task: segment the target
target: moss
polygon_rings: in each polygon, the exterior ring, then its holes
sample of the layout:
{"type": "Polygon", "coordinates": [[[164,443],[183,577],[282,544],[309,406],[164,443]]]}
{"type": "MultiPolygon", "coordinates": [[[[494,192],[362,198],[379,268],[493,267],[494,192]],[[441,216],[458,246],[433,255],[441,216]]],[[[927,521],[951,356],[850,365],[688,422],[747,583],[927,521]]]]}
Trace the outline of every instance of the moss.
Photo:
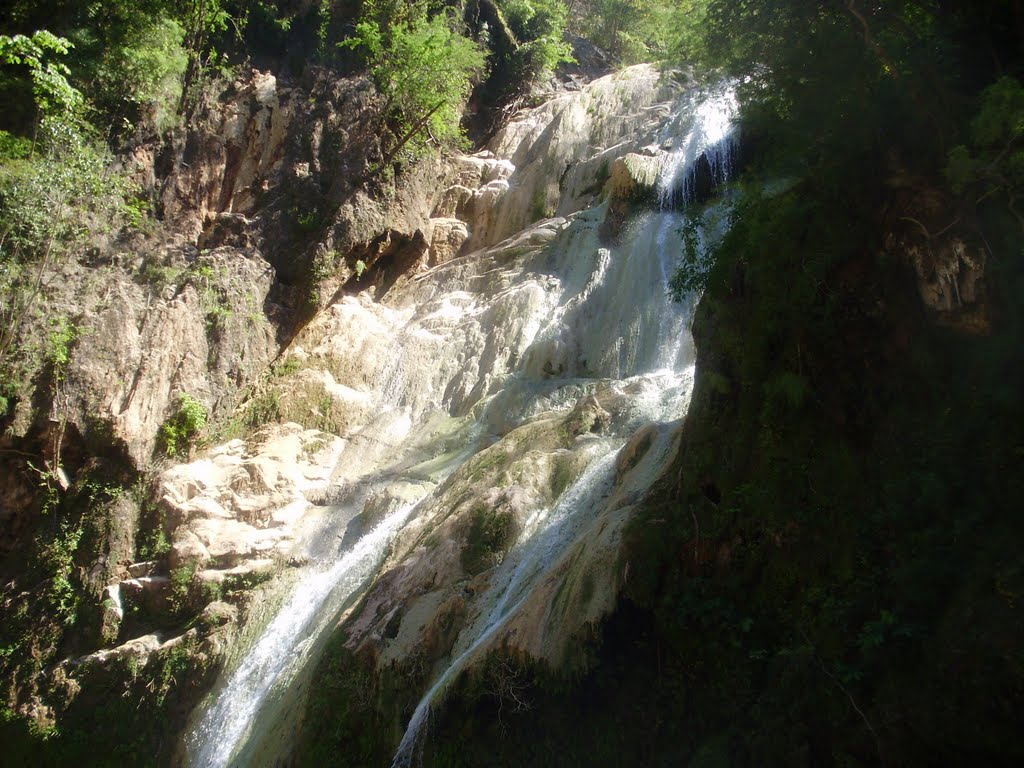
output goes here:
{"type": "Polygon", "coordinates": [[[505,552],[514,543],[517,532],[516,520],[513,511],[505,509],[492,509],[482,506],[473,510],[467,539],[461,551],[460,560],[463,570],[470,575],[475,575],[500,563],[505,552]]]}
{"type": "Polygon", "coordinates": [[[299,766],[360,766],[388,765],[401,738],[404,728],[428,682],[428,666],[415,656],[399,664],[380,670],[374,670],[372,656],[360,656],[346,647],[347,636],[339,631],[329,642],[315,674],[318,684],[311,693],[296,760],[299,766]]]}
{"type": "Polygon", "coordinates": [[[156,655],[144,666],[132,657],[105,665],[78,668],[70,696],[54,690],[53,695],[58,699],[59,715],[56,727],[42,730],[37,725],[6,710],[0,718],[0,736],[4,740],[6,758],[19,765],[57,766],[73,764],[102,768],[127,765],[152,766],[171,764],[176,737],[184,725],[184,717],[211,680],[212,670],[207,664],[197,641],[192,637],[156,655]]]}

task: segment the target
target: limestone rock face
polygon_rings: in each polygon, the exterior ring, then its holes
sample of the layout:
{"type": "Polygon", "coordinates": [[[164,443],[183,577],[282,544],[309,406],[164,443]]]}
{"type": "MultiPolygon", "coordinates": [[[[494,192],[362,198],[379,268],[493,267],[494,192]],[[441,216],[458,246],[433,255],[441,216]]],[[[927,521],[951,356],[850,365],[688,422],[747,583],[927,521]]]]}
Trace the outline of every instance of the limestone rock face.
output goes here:
{"type": "Polygon", "coordinates": [[[274,328],[267,315],[274,311],[269,298],[274,281],[274,271],[258,252],[224,248],[205,254],[171,249],[154,258],[151,269],[166,272],[169,281],[158,299],[147,297],[147,288],[113,273],[105,295],[80,315],[79,326],[83,331],[74,356],[75,366],[69,371],[62,411],[86,431],[87,424],[97,421],[110,424],[111,436],[125,444],[128,455],[139,467],[150,463],[160,426],[174,412],[179,395],[189,394],[210,410],[233,402],[240,388],[253,381],[275,355],[278,347],[274,328]]]}
{"type": "Polygon", "coordinates": [[[971,248],[960,238],[947,238],[938,243],[916,244],[909,245],[906,252],[917,274],[919,294],[926,307],[934,313],[939,321],[957,326],[972,332],[982,332],[988,328],[988,319],[984,304],[984,281],[987,256],[981,248],[971,248]]]}
{"type": "Polygon", "coordinates": [[[430,222],[432,229],[432,236],[429,254],[429,267],[448,262],[459,255],[462,247],[470,235],[466,223],[456,218],[432,218],[430,222]]]}
{"type": "Polygon", "coordinates": [[[611,166],[610,178],[607,184],[608,203],[605,218],[602,224],[602,234],[607,241],[617,241],[626,222],[635,205],[654,196],[662,167],[665,161],[664,153],[652,150],[649,154],[630,153],[615,159],[611,166]]]}
{"type": "Polygon", "coordinates": [[[665,158],[653,153],[647,154],[630,153],[618,158],[612,163],[609,182],[609,194],[612,199],[637,200],[654,193],[665,158]]]}
{"type": "Polygon", "coordinates": [[[488,149],[497,157],[506,159],[517,171],[496,180],[472,195],[472,207],[465,201],[471,235],[467,250],[495,244],[544,217],[571,215],[599,201],[615,159],[660,143],[659,129],[683,88],[673,77],[648,65],[639,65],[596,80],[582,90],[562,94],[538,108],[516,116],[491,142],[488,149]]]}
{"type": "Polygon", "coordinates": [[[206,458],[167,469],[159,480],[162,505],[171,531],[170,567],[175,568],[190,564],[200,571],[200,577],[207,581],[223,581],[225,574],[236,576],[273,567],[274,561],[290,555],[304,532],[303,523],[312,507],[306,496],[321,492],[327,485],[344,442],[339,438],[290,423],[265,428],[248,441],[235,440],[213,449],[206,458]]]}

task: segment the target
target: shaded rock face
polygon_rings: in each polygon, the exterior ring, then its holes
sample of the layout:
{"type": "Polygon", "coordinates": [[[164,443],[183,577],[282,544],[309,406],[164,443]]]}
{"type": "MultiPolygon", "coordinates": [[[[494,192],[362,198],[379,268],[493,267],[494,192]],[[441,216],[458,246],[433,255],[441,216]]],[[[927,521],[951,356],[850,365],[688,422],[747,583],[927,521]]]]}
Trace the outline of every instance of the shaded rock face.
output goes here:
{"type": "Polygon", "coordinates": [[[906,188],[898,191],[889,233],[884,244],[886,251],[908,262],[916,275],[918,293],[924,306],[937,323],[971,334],[988,333],[991,323],[985,280],[988,255],[982,238],[961,223],[956,207],[943,191],[935,189],[923,180],[915,180],[906,188]]]}
{"type": "Polygon", "coordinates": [[[164,219],[174,220],[176,229],[184,236],[194,241],[200,237],[214,215],[221,213],[249,214],[254,210],[259,196],[274,182],[279,182],[284,168],[285,143],[294,118],[294,99],[302,97],[292,89],[280,87],[276,77],[269,73],[254,71],[248,80],[234,84],[225,101],[216,105],[207,105],[207,111],[198,118],[202,129],[189,131],[178,151],[181,155],[159,194],[164,219]]]}
{"type": "Polygon", "coordinates": [[[223,245],[260,248],[285,284],[303,283],[316,254],[331,252],[347,258],[350,252],[390,229],[407,237],[429,229],[426,215],[431,208],[441,167],[430,160],[402,170],[393,185],[377,185],[378,164],[383,159],[381,102],[371,83],[365,78],[339,79],[312,66],[301,79],[287,81],[257,70],[233,84],[216,99],[208,99],[196,108],[189,130],[164,148],[148,143],[137,150],[132,161],[158,201],[160,216],[173,224],[177,237],[206,249],[223,245]]]}
{"type": "Polygon", "coordinates": [[[985,275],[987,255],[982,246],[970,246],[960,237],[947,235],[935,238],[910,235],[898,241],[893,248],[911,263],[917,278],[918,291],[922,302],[939,323],[970,333],[984,333],[990,329],[989,309],[986,302],[985,275]]]}

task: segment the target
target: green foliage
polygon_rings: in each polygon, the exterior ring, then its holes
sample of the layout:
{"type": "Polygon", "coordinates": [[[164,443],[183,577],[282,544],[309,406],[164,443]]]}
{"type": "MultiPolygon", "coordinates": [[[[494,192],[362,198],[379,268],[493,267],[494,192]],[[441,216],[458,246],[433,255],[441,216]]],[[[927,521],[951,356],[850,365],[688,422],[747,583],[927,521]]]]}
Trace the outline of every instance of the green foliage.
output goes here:
{"type": "Polygon", "coordinates": [[[46,358],[53,368],[55,378],[59,381],[64,378],[67,366],[70,361],[70,349],[73,343],[79,338],[80,329],[76,326],[65,316],[58,316],[50,318],[50,330],[46,347],[46,358]]]}
{"type": "Polygon", "coordinates": [[[701,221],[699,217],[691,214],[686,216],[680,231],[683,238],[683,249],[680,262],[669,281],[669,292],[676,302],[691,294],[701,294],[706,286],[710,269],[711,260],[701,236],[701,221]]]}
{"type": "Polygon", "coordinates": [[[189,58],[183,80],[182,111],[187,115],[196,93],[196,86],[206,77],[221,70],[225,63],[225,56],[216,49],[216,42],[233,29],[235,39],[242,39],[247,16],[233,16],[225,6],[224,0],[184,0],[178,16],[184,31],[184,46],[189,58]]]}
{"type": "Polygon", "coordinates": [[[293,206],[290,211],[291,216],[296,232],[300,234],[308,234],[317,231],[323,223],[323,218],[319,211],[315,208],[304,209],[298,206],[293,206]]]}
{"type": "Polygon", "coordinates": [[[200,300],[205,312],[206,330],[212,335],[220,334],[224,331],[230,318],[234,316],[234,312],[231,306],[223,280],[222,272],[212,264],[201,261],[197,261],[189,267],[186,273],[186,279],[199,290],[200,300]]]}
{"type": "Polygon", "coordinates": [[[139,554],[142,559],[151,559],[158,558],[170,552],[171,548],[171,544],[166,532],[161,526],[155,530],[151,532],[150,536],[143,542],[139,549],[139,554]]]}
{"type": "Polygon", "coordinates": [[[375,82],[386,99],[385,113],[397,123],[399,138],[390,154],[395,154],[409,144],[414,153],[424,151],[431,139],[444,145],[459,144],[462,139],[460,125],[461,111],[473,82],[484,71],[485,57],[479,46],[458,32],[456,18],[447,12],[429,16],[426,3],[416,3],[409,6],[406,13],[380,21],[381,9],[374,3],[367,3],[366,14],[356,27],[353,37],[341,45],[363,50],[375,82]]]}
{"type": "Polygon", "coordinates": [[[280,391],[271,389],[254,398],[247,406],[243,416],[243,424],[250,429],[256,429],[266,424],[280,420],[282,411],[280,391]]]}
{"type": "Polygon", "coordinates": [[[0,166],[0,199],[4,203],[0,213],[0,258],[25,262],[42,258],[55,249],[66,250],[84,241],[93,227],[114,224],[121,213],[127,184],[109,169],[110,155],[76,125],[47,117],[41,126],[40,138],[45,154],[34,161],[11,162],[0,166]]]}
{"type": "Polygon", "coordinates": [[[574,5],[578,26],[588,38],[617,62],[624,65],[663,60],[672,54],[680,55],[683,49],[687,59],[693,61],[694,41],[698,38],[695,31],[702,19],[707,0],[655,0],[651,2],[644,0],[590,0],[574,5]]]}
{"type": "Polygon", "coordinates": [[[161,427],[158,434],[158,443],[168,457],[185,457],[189,449],[206,425],[208,420],[208,413],[205,407],[197,400],[189,394],[182,394],[179,399],[177,410],[161,427]]]}
{"type": "Polygon", "coordinates": [[[84,96],[68,82],[69,68],[59,61],[53,61],[52,57],[66,55],[73,46],[70,41],[44,30],[38,30],[30,37],[23,35],[0,35],[0,63],[11,65],[24,65],[28,67],[32,83],[33,94],[41,117],[55,117],[66,118],[80,113],[84,106],[84,96]]]}
{"type": "Polygon", "coordinates": [[[16,136],[6,131],[0,130],[0,163],[9,160],[21,160],[28,159],[32,154],[33,150],[32,141],[28,138],[16,136]]]}
{"type": "Polygon", "coordinates": [[[33,375],[32,360],[24,359],[21,373],[15,370],[16,344],[23,324],[33,311],[47,276],[55,272],[97,231],[113,229],[123,221],[125,195],[128,189],[127,177],[112,171],[110,154],[85,131],[80,122],[49,116],[43,119],[38,132],[38,153],[31,159],[10,161],[0,164],[0,376],[12,385],[33,375]]]}
{"type": "MultiPolygon", "coordinates": [[[[50,575],[46,593],[46,597],[55,618],[66,627],[73,624],[77,617],[80,598],[78,583],[75,577],[75,556],[82,538],[84,527],[80,522],[74,525],[64,521],[60,526],[59,533],[43,546],[40,551],[40,563],[42,570],[50,575]]],[[[48,489],[51,505],[55,508],[57,502],[55,489],[48,489]]]]}
{"type": "Polygon", "coordinates": [[[979,111],[970,124],[970,146],[958,145],[950,151],[945,173],[953,189],[959,193],[970,193],[979,204],[989,198],[1002,199],[1024,229],[1024,214],[1016,208],[1024,183],[1024,85],[1016,78],[1004,76],[985,89],[981,95],[979,111]]]}
{"type": "Polygon", "coordinates": [[[93,83],[108,113],[129,119],[146,106],[152,110],[155,124],[162,131],[172,127],[178,118],[176,112],[182,93],[182,83],[189,59],[183,45],[184,29],[175,19],[165,17],[134,19],[131,36],[118,45],[106,45],[96,66],[93,83]]]}
{"type": "Polygon", "coordinates": [[[289,376],[301,370],[302,366],[302,362],[298,357],[292,356],[288,356],[285,360],[275,363],[272,368],[272,375],[281,378],[289,376]]]}
{"type": "Polygon", "coordinates": [[[572,61],[571,47],[565,40],[568,12],[563,0],[500,0],[499,5],[508,24],[520,45],[513,55],[513,68],[526,84],[532,83],[549,74],[561,63],[572,61]]]}
{"type": "Polygon", "coordinates": [[[190,561],[171,571],[170,579],[170,594],[168,600],[172,611],[180,616],[185,614],[192,604],[193,592],[199,565],[194,561],[190,561]]]}
{"type": "Polygon", "coordinates": [[[336,251],[318,251],[314,258],[307,278],[306,297],[306,306],[314,311],[320,308],[321,292],[324,282],[330,278],[334,271],[337,257],[336,251]]]}

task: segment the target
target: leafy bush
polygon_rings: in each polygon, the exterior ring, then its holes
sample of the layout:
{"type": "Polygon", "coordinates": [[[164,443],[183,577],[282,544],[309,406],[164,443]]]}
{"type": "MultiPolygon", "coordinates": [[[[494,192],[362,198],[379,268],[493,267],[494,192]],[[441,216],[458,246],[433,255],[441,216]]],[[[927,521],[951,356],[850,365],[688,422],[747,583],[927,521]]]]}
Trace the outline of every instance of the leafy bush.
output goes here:
{"type": "Polygon", "coordinates": [[[50,325],[50,331],[47,341],[46,355],[48,360],[53,367],[55,379],[63,379],[67,366],[70,361],[70,347],[78,338],[80,334],[79,328],[71,323],[65,315],[51,318],[50,325]]]}
{"type": "Polygon", "coordinates": [[[53,60],[53,56],[64,56],[73,46],[69,40],[57,36],[46,30],[38,30],[30,37],[23,35],[0,35],[0,63],[8,65],[27,65],[32,83],[32,91],[40,117],[61,116],[80,113],[84,106],[84,96],[68,82],[69,69],[65,64],[53,60]]]}
{"type": "Polygon", "coordinates": [[[571,47],[564,38],[568,14],[565,4],[559,0],[540,0],[534,3],[523,0],[503,0],[500,5],[511,30],[522,44],[514,56],[514,65],[524,79],[531,82],[551,71],[560,63],[572,60],[571,47]]]}
{"type": "Polygon", "coordinates": [[[161,426],[158,436],[158,442],[168,457],[181,457],[187,454],[188,450],[196,438],[206,425],[208,420],[208,413],[205,407],[191,395],[184,394],[180,397],[177,411],[161,426]]]}
{"type": "Polygon", "coordinates": [[[65,626],[73,624],[76,618],[80,599],[75,572],[75,558],[83,533],[83,528],[79,523],[76,527],[64,522],[61,527],[59,534],[43,548],[41,555],[42,565],[47,572],[52,574],[46,596],[56,617],[65,626]]]}
{"type": "Polygon", "coordinates": [[[605,0],[590,0],[574,5],[575,25],[597,46],[609,54],[611,58],[624,65],[664,59],[674,51],[685,49],[692,62],[691,31],[703,15],[707,0],[605,0]]]}
{"type": "Polygon", "coordinates": [[[124,218],[124,203],[128,185],[126,177],[111,170],[109,151],[99,144],[76,115],[44,116],[39,128],[36,153],[31,159],[13,160],[0,164],[0,367],[9,368],[20,329],[42,291],[44,277],[58,267],[98,231],[110,230],[120,225],[124,218]]]}
{"type": "Polygon", "coordinates": [[[485,57],[478,45],[458,32],[456,18],[446,13],[428,16],[426,4],[418,3],[408,8],[409,18],[381,16],[383,12],[373,3],[367,3],[368,13],[357,26],[353,37],[340,45],[364,50],[373,79],[386,98],[385,113],[397,122],[400,135],[389,156],[393,156],[411,142],[414,151],[423,151],[431,138],[443,144],[458,144],[462,138],[460,126],[461,111],[473,82],[484,70],[485,57]]]}
{"type": "Polygon", "coordinates": [[[1020,146],[1020,140],[1024,132],[1024,83],[1005,75],[983,91],[979,112],[971,122],[969,134],[970,146],[958,145],[950,151],[945,173],[955,191],[975,196],[975,202],[979,203],[989,198],[1003,200],[1020,225],[1024,229],[1024,213],[1016,207],[1024,185],[1024,150],[1020,146]]]}
{"type": "Polygon", "coordinates": [[[7,160],[19,160],[28,159],[32,153],[32,143],[30,139],[23,137],[16,136],[6,131],[0,130],[0,162],[7,160]]]}
{"type": "Polygon", "coordinates": [[[182,79],[188,63],[188,56],[183,44],[185,31],[178,22],[170,18],[139,19],[134,32],[120,45],[104,46],[102,56],[96,66],[94,85],[100,92],[108,112],[129,122],[144,105],[150,105],[157,128],[162,131],[171,127],[177,120],[176,112],[182,93],[182,79]]]}

